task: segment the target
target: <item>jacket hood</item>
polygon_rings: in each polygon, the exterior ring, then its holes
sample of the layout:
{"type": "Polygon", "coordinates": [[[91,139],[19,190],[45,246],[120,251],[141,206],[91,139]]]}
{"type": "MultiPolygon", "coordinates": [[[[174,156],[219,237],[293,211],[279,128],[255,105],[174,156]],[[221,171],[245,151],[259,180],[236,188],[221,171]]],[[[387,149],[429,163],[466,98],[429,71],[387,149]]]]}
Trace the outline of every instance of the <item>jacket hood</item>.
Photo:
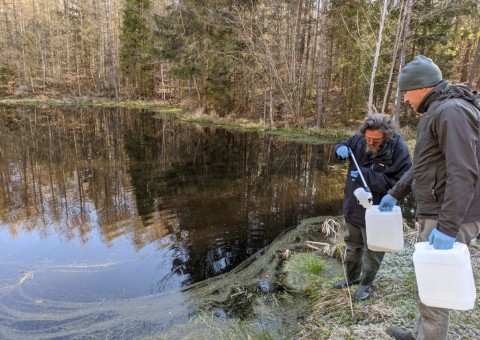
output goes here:
{"type": "Polygon", "coordinates": [[[469,102],[479,110],[480,110],[479,96],[477,91],[471,91],[468,86],[460,84],[452,84],[445,80],[442,80],[439,84],[432,89],[421,102],[417,110],[419,113],[423,113],[427,110],[431,103],[438,100],[440,101],[444,100],[448,98],[460,98],[465,100],[469,102]]]}

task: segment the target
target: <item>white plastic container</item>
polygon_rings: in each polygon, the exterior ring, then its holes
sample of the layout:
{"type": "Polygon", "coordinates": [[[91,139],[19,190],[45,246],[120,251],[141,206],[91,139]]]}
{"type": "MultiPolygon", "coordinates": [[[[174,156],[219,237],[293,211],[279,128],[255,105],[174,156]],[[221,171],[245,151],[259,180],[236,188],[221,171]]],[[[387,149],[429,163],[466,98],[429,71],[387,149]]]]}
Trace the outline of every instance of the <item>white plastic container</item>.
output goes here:
{"type": "Polygon", "coordinates": [[[365,216],[367,240],[368,249],[375,251],[392,252],[397,252],[402,250],[404,246],[403,227],[402,213],[400,207],[396,206],[393,207],[392,211],[383,212],[378,210],[378,205],[374,205],[366,210],[365,216]]]}
{"type": "Polygon", "coordinates": [[[435,249],[427,242],[415,243],[415,250],[413,255],[413,259],[420,300],[427,306],[460,310],[468,310],[474,308],[476,296],[476,291],[468,247],[464,244],[455,242],[453,248],[448,250],[439,250],[435,249]]]}

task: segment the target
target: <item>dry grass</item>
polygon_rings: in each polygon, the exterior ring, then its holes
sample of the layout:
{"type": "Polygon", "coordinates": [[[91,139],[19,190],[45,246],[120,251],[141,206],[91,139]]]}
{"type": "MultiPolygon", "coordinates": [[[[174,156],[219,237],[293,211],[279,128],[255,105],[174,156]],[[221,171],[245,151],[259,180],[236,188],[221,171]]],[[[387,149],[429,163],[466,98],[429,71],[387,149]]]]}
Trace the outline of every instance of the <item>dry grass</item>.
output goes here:
{"type": "MultiPolygon", "coordinates": [[[[407,330],[411,329],[418,315],[416,304],[414,297],[415,279],[412,256],[417,233],[411,229],[406,229],[405,238],[405,248],[402,252],[386,254],[380,270],[375,281],[373,294],[370,300],[363,302],[352,302],[353,291],[346,289],[337,290],[332,287],[332,282],[324,282],[319,284],[312,289],[314,291],[311,315],[300,331],[291,338],[298,339],[391,339],[384,331],[391,326],[397,326],[407,330]]],[[[449,339],[480,339],[480,304],[477,299],[475,309],[466,312],[452,311],[449,339]]],[[[480,243],[473,242],[470,248],[473,269],[476,282],[480,282],[480,243]]],[[[354,285],[351,290],[357,289],[354,285]]]]}

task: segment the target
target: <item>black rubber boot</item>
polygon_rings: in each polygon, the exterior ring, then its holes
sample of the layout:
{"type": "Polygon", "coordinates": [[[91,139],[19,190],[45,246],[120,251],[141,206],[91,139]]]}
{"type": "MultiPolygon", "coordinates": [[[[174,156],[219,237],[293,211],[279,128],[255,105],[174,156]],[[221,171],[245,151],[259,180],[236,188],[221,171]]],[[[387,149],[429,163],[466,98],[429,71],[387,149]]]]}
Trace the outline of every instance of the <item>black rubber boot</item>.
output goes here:
{"type": "Polygon", "coordinates": [[[363,301],[369,299],[371,295],[373,289],[371,285],[360,285],[355,294],[355,300],[358,301],[363,301]]]}
{"type": "Polygon", "coordinates": [[[394,339],[401,340],[415,340],[411,332],[406,332],[399,328],[395,327],[391,327],[386,330],[386,333],[393,337],[394,339]]]}
{"type": "MultiPolygon", "coordinates": [[[[341,280],[333,284],[334,288],[339,289],[347,287],[347,281],[345,278],[341,280]]],[[[348,282],[348,284],[349,286],[358,284],[360,281],[360,279],[355,279],[348,282]]]]}

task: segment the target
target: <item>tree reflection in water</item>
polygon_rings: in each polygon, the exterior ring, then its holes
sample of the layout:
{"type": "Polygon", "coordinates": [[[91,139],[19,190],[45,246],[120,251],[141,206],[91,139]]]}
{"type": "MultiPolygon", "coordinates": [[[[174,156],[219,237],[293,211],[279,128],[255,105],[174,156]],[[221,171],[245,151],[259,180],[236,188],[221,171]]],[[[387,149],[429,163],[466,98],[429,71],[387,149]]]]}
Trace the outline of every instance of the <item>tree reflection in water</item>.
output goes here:
{"type": "MultiPolygon", "coordinates": [[[[228,131],[223,129],[186,124],[166,119],[155,119],[150,112],[119,109],[51,108],[2,107],[1,111],[0,158],[0,230],[4,231],[0,251],[0,262],[25,269],[35,269],[37,281],[58,288],[67,300],[72,289],[77,289],[77,299],[93,299],[103,296],[119,298],[156,293],[193,283],[226,272],[269,243],[284,230],[304,218],[319,215],[340,214],[344,174],[328,169],[332,159],[331,147],[281,141],[254,133],[228,131]],[[68,266],[75,271],[75,279],[62,275],[45,275],[58,266],[68,266]],[[98,288],[93,284],[101,279],[108,282],[108,287],[98,288]],[[78,263],[83,263],[85,273],[78,270],[78,263]]],[[[12,276],[4,280],[4,287],[18,281],[19,272],[6,270],[12,276]]],[[[51,298],[61,293],[53,292],[46,295],[51,298]]],[[[21,283],[26,287],[31,281],[21,283]]]]}

